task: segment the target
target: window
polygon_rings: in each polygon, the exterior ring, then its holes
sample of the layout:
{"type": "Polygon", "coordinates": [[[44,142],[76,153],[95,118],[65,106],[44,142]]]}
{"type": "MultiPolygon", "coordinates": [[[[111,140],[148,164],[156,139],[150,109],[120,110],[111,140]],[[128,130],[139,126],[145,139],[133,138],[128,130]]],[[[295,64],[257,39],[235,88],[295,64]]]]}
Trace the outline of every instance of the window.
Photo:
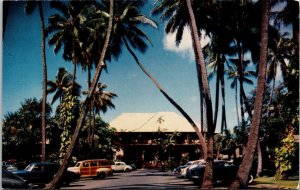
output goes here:
{"type": "Polygon", "coordinates": [[[90,164],[92,167],[97,166],[97,162],[95,161],[91,162],[90,164]]]}
{"type": "Polygon", "coordinates": [[[83,167],[89,167],[89,163],[88,162],[84,162],[86,163],[83,163],[83,167]]]}

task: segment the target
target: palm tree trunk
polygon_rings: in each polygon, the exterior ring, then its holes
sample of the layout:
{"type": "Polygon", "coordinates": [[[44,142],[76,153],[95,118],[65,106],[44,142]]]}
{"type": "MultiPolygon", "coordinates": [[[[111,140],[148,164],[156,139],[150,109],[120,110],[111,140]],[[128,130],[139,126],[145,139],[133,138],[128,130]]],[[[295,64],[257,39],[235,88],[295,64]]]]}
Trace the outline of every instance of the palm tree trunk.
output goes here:
{"type": "Polygon", "coordinates": [[[222,76],[221,81],[221,85],[222,101],[222,121],[221,128],[221,132],[222,134],[224,130],[227,130],[226,112],[225,97],[225,88],[224,73],[220,76],[222,76]]]}
{"type": "Polygon", "coordinates": [[[236,80],[235,89],[235,98],[236,106],[237,120],[238,124],[237,125],[241,124],[240,123],[239,117],[238,106],[237,90],[237,82],[236,80]]]}
{"type": "Polygon", "coordinates": [[[243,61],[244,59],[244,53],[241,47],[241,43],[240,40],[237,40],[238,45],[239,63],[238,70],[239,74],[240,93],[239,100],[240,98],[240,104],[241,116],[242,128],[245,128],[245,124],[244,111],[244,104],[242,93],[243,95],[243,85],[244,73],[243,75],[244,69],[243,61]]]}
{"type": "Polygon", "coordinates": [[[261,176],[262,172],[262,153],[261,148],[259,140],[257,144],[257,149],[258,161],[258,165],[256,174],[259,176],[261,176]]]}
{"type": "Polygon", "coordinates": [[[267,117],[269,117],[270,106],[272,103],[273,95],[275,87],[275,79],[276,75],[273,79],[273,81],[272,88],[270,93],[268,106],[267,111],[267,117]]]}
{"type": "Polygon", "coordinates": [[[77,120],[77,124],[73,134],[72,137],[70,144],[68,148],[67,153],[59,170],[53,179],[50,183],[46,185],[46,189],[53,189],[58,185],[62,178],[64,171],[66,170],[72,155],[75,144],[78,138],[79,134],[84,122],[86,114],[87,114],[92,95],[93,95],[95,90],[102,71],[105,66],[103,63],[106,52],[109,42],[112,28],[113,14],[113,0],[110,0],[109,15],[109,19],[107,32],[102,50],[100,54],[100,57],[95,73],[91,86],[89,89],[88,94],[84,102],[85,102],[81,107],[79,119],[77,120]]]}
{"type": "Polygon", "coordinates": [[[44,19],[42,5],[42,1],[38,2],[38,5],[40,17],[41,26],[42,40],[42,59],[43,77],[43,82],[42,102],[42,122],[41,126],[42,140],[41,160],[41,162],[45,162],[46,158],[46,135],[45,131],[46,125],[46,111],[47,93],[47,67],[46,62],[45,43],[45,32],[44,19]]]}
{"type": "MultiPolygon", "coordinates": [[[[201,77],[197,77],[198,79],[198,84],[200,92],[200,115],[201,119],[200,123],[201,127],[201,131],[204,138],[205,140],[205,132],[203,132],[207,129],[206,124],[204,121],[204,110],[203,93],[203,86],[202,79],[201,77]]],[[[197,73],[201,73],[201,69],[199,65],[197,63],[196,66],[197,73]]]]}
{"type": "Polygon", "coordinates": [[[229,188],[232,189],[238,189],[242,186],[243,187],[247,187],[247,180],[251,169],[254,156],[255,150],[257,146],[259,129],[263,102],[263,98],[265,86],[266,68],[267,53],[268,37],[269,13],[269,0],[264,0],[262,3],[262,13],[261,36],[261,45],[260,54],[259,69],[257,90],[256,95],[254,107],[254,113],[252,121],[246,149],[246,152],[238,171],[236,176],[229,188]]]}
{"type": "Polygon", "coordinates": [[[216,88],[215,103],[215,108],[214,119],[213,123],[215,129],[216,127],[218,115],[219,101],[219,94],[220,78],[220,69],[219,67],[217,71],[216,84],[216,88]]]}
{"type": "Polygon", "coordinates": [[[203,89],[202,84],[202,80],[200,83],[201,87],[200,88],[201,93],[200,94],[200,113],[201,119],[200,123],[201,127],[201,131],[204,137],[205,140],[205,132],[203,131],[207,131],[207,127],[204,126],[206,126],[204,120],[204,108],[203,95],[202,93],[203,89]]]}
{"type": "Polygon", "coordinates": [[[191,0],[186,0],[189,15],[191,32],[193,43],[194,52],[196,57],[197,63],[195,64],[199,64],[201,69],[201,73],[197,73],[198,77],[202,77],[203,87],[203,94],[205,102],[207,116],[206,114],[207,122],[207,136],[208,140],[207,147],[207,155],[205,171],[201,188],[212,188],[213,186],[213,148],[214,134],[215,128],[213,124],[213,117],[212,104],[209,86],[207,76],[206,68],[202,51],[200,43],[200,39],[198,35],[198,31],[194,14],[192,7],[192,5],[191,0]]]}
{"type": "Polygon", "coordinates": [[[242,95],[246,109],[248,114],[251,119],[252,117],[252,111],[249,105],[248,100],[248,99],[245,94],[244,88],[242,88],[242,95]]]}
{"type": "Polygon", "coordinates": [[[175,108],[180,112],[191,125],[193,127],[197,134],[200,141],[201,146],[203,154],[203,158],[206,158],[206,147],[205,140],[200,131],[198,127],[195,123],[190,117],[183,109],[180,105],[171,98],[160,85],[154,77],[144,68],[143,64],[141,64],[137,57],[134,53],[129,46],[127,42],[123,36],[123,41],[126,47],[132,56],[135,60],[138,65],[142,70],[150,79],[160,91],[175,108]]]}
{"type": "Polygon", "coordinates": [[[74,64],[73,71],[72,86],[72,94],[73,94],[75,86],[75,81],[76,75],[77,65],[76,61],[77,63],[76,58],[73,58],[73,66],[74,64]]]}

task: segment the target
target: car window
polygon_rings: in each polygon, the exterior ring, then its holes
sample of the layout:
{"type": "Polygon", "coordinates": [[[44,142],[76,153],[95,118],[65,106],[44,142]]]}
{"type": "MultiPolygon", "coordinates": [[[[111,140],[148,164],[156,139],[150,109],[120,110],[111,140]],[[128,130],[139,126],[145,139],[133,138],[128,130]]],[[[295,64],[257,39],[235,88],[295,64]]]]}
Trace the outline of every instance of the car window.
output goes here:
{"type": "Polygon", "coordinates": [[[76,163],[75,167],[79,167],[81,163],[79,162],[77,163],[76,163]]]}
{"type": "Polygon", "coordinates": [[[89,163],[91,164],[89,165],[93,166],[97,166],[97,162],[95,161],[89,163]]]}
{"type": "Polygon", "coordinates": [[[89,163],[88,162],[84,162],[86,163],[83,163],[83,167],[89,167],[89,163]]]}
{"type": "Polygon", "coordinates": [[[31,171],[41,171],[41,169],[42,169],[40,165],[35,165],[32,169],[31,171]]]}
{"type": "Polygon", "coordinates": [[[30,164],[23,170],[30,171],[31,171],[33,167],[33,166],[34,165],[30,164]]]}

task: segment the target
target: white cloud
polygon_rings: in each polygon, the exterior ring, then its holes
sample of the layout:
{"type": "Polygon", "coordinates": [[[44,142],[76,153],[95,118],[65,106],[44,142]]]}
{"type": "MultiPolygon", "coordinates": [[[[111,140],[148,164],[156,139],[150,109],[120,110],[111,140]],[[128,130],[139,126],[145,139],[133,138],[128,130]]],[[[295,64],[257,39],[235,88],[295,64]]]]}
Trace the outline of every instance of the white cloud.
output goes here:
{"type": "MultiPolygon", "coordinates": [[[[181,55],[184,58],[188,58],[190,62],[194,61],[195,60],[193,47],[192,42],[192,40],[189,27],[185,27],[184,30],[182,37],[181,43],[177,46],[176,43],[176,31],[173,33],[165,34],[163,40],[164,49],[168,51],[174,52],[181,55]]],[[[206,36],[205,35],[204,31],[202,34],[201,45],[202,47],[208,43],[210,39],[206,36]]]]}

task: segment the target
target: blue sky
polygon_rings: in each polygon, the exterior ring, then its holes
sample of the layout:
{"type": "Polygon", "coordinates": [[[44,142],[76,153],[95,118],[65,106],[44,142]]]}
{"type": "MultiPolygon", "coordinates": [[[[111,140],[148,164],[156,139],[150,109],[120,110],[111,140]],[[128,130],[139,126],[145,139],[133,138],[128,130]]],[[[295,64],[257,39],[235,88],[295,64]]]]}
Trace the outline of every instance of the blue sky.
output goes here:
{"type": "MultiPolygon", "coordinates": [[[[30,17],[24,14],[24,2],[12,2],[12,6],[9,7],[9,12],[6,29],[3,42],[3,65],[2,70],[3,74],[2,83],[2,115],[15,111],[20,107],[20,103],[26,99],[35,97],[40,99],[42,94],[41,39],[39,16],[36,10],[30,17]]],[[[150,45],[145,54],[136,52],[138,57],[152,75],[159,81],[162,86],[187,112],[196,122],[200,123],[200,108],[199,93],[196,75],[196,68],[193,56],[192,46],[189,31],[186,30],[182,40],[182,44],[178,47],[175,46],[174,35],[166,35],[164,32],[164,23],[160,22],[157,17],[151,17],[158,22],[160,28],[154,29],[149,27],[143,28],[152,41],[153,46],[150,45]]],[[[178,112],[161,94],[136,64],[134,60],[126,49],[123,49],[123,53],[117,61],[108,62],[108,73],[103,73],[100,79],[101,83],[106,83],[108,86],[107,90],[115,93],[119,96],[114,100],[115,110],[109,110],[102,116],[107,123],[122,113],[129,112],[150,112],[171,111],[178,112]]],[[[72,64],[63,60],[60,53],[55,55],[52,47],[47,45],[46,51],[48,70],[48,80],[54,80],[57,71],[59,67],[66,67],[69,72],[72,72],[72,64]]],[[[230,129],[237,124],[235,109],[234,90],[230,89],[230,82],[226,81],[226,91],[227,121],[230,129]]],[[[84,90],[86,90],[86,79],[87,75],[79,67],[77,75],[77,82],[81,84],[84,90]]],[[[45,19],[55,10],[50,10],[48,5],[44,5],[45,19]]],[[[215,95],[214,81],[210,82],[212,99],[215,100],[215,95]]],[[[151,3],[149,3],[145,9],[145,14],[150,16],[151,3]]],[[[48,98],[49,103],[52,99],[52,94],[48,98]]],[[[248,91],[254,87],[246,86],[248,91]]],[[[218,124],[217,129],[221,127],[218,124]]]]}

